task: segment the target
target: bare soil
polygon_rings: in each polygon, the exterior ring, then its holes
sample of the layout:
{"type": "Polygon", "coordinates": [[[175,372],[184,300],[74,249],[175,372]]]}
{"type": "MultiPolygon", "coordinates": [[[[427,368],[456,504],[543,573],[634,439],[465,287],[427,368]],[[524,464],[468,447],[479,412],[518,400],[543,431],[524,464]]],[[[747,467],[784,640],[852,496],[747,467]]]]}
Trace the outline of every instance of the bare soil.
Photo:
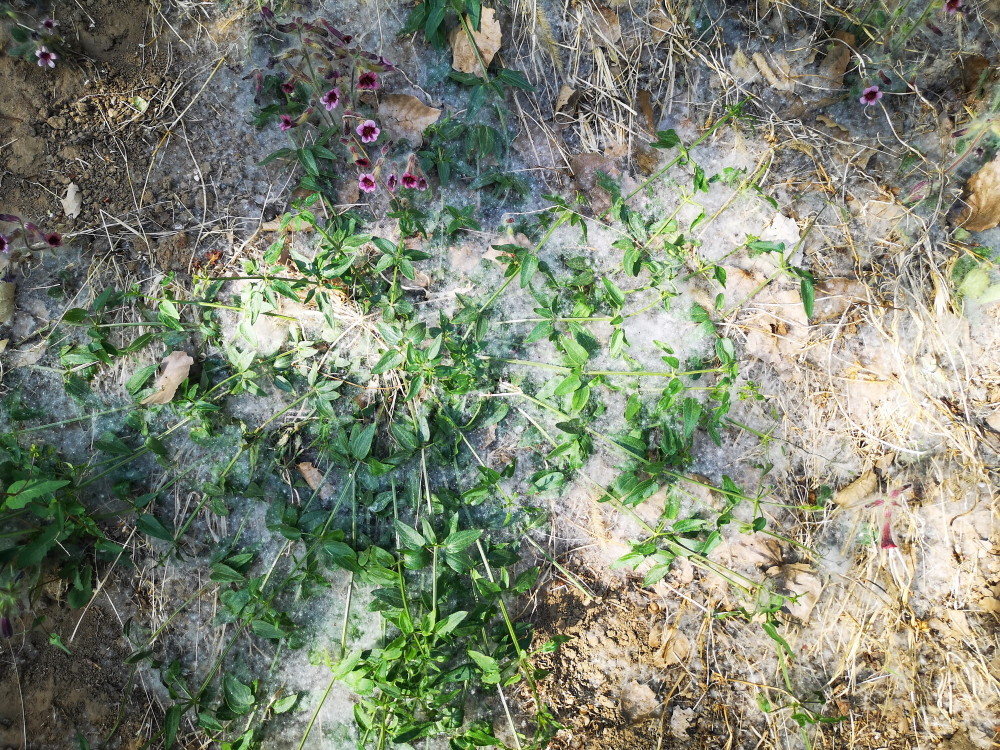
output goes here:
{"type": "Polygon", "coordinates": [[[5,642],[0,662],[0,748],[68,748],[81,746],[77,738],[83,738],[90,746],[136,750],[150,737],[159,719],[151,707],[136,668],[124,663],[132,650],[123,635],[123,622],[103,597],[85,611],[71,609],[64,602],[45,596],[31,611],[32,620],[25,617],[20,624],[26,629],[5,642]],[[70,654],[49,642],[51,634],[58,635],[70,654]]]}

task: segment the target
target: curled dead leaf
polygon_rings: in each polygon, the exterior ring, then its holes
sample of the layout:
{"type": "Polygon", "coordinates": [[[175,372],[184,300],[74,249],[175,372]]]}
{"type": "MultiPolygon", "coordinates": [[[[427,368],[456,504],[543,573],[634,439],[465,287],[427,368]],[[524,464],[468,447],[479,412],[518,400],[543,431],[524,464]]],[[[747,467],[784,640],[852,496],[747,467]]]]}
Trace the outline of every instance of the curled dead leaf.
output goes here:
{"type": "Polygon", "coordinates": [[[818,114],[816,117],[817,122],[829,129],[836,137],[850,138],[852,137],[851,130],[824,114],[818,114]]]}
{"type": "Polygon", "coordinates": [[[776,578],[776,585],[782,594],[789,597],[784,606],[791,616],[803,623],[807,622],[812,610],[819,599],[822,592],[823,585],[820,579],[812,570],[809,565],[802,563],[795,563],[774,567],[767,571],[767,575],[776,578]]]}
{"type": "Polygon", "coordinates": [[[878,487],[878,479],[874,471],[868,470],[833,496],[833,502],[841,508],[852,508],[864,505],[870,501],[871,497],[876,491],[878,487]]]}
{"type": "Polygon", "coordinates": [[[592,15],[592,25],[590,30],[593,46],[613,47],[622,41],[622,30],[619,16],[613,9],[594,7],[592,15]]]}
{"type": "Polygon", "coordinates": [[[82,194],[75,182],[70,182],[67,188],[66,195],[61,201],[64,212],[67,217],[74,219],[78,217],[82,211],[82,194]]]}
{"type": "Polygon", "coordinates": [[[426,128],[438,121],[441,115],[441,110],[424,104],[417,97],[406,94],[389,94],[383,97],[379,107],[379,115],[385,123],[387,128],[398,136],[404,138],[414,145],[419,145],[423,139],[423,134],[426,128]]]}
{"type": "Polygon", "coordinates": [[[142,405],[156,404],[160,405],[168,403],[172,400],[179,386],[188,376],[194,361],[188,354],[182,351],[173,351],[161,361],[161,373],[154,384],[156,391],[141,401],[142,405]]]}
{"type": "Polygon", "coordinates": [[[646,21],[650,28],[650,36],[652,44],[657,44],[665,39],[674,25],[674,21],[668,16],[661,3],[654,3],[647,16],[646,21]]]}
{"type": "Polygon", "coordinates": [[[466,31],[466,24],[460,24],[451,32],[450,39],[453,55],[452,67],[458,71],[484,77],[483,65],[488,68],[493,58],[500,49],[502,42],[502,29],[497,19],[494,9],[483,7],[481,14],[479,31],[472,29],[470,24],[471,35],[482,59],[482,66],[466,31]]]}
{"type": "Polygon", "coordinates": [[[321,500],[329,500],[333,494],[333,490],[325,481],[324,473],[310,462],[300,462],[296,467],[299,471],[308,485],[313,491],[318,493],[321,500]]]}
{"type": "Polygon", "coordinates": [[[580,97],[579,91],[565,84],[561,87],[554,106],[554,120],[558,123],[565,125],[573,121],[580,97]]]}
{"type": "Polygon", "coordinates": [[[966,186],[966,206],[957,219],[957,224],[970,231],[985,231],[1000,225],[1000,154],[994,160],[986,164],[974,175],[970,178],[966,186]]]}
{"type": "Polygon", "coordinates": [[[14,315],[15,309],[15,282],[0,281],[0,325],[4,325],[10,322],[14,315]]]}
{"type": "Polygon", "coordinates": [[[661,708],[662,704],[650,686],[631,680],[623,686],[621,697],[621,712],[627,720],[634,722],[653,716],[661,708]]]}
{"type": "Polygon", "coordinates": [[[783,55],[777,54],[773,56],[773,66],[762,53],[758,52],[753,54],[752,58],[758,69],[772,87],[780,91],[794,91],[796,82],[790,76],[791,67],[783,55]]]}
{"type": "Polygon", "coordinates": [[[651,626],[648,638],[649,648],[654,649],[653,662],[656,666],[664,667],[685,663],[691,652],[691,646],[689,638],[672,625],[668,625],[658,621],[651,626]]]}
{"type": "Polygon", "coordinates": [[[656,131],[656,120],[653,109],[651,92],[644,89],[637,89],[637,102],[644,118],[646,127],[649,133],[652,134],[656,131]]]}
{"type": "Polygon", "coordinates": [[[760,71],[747,56],[742,49],[737,47],[729,62],[730,71],[736,78],[744,83],[750,83],[756,80],[760,77],[760,71]]]}
{"type": "Polygon", "coordinates": [[[819,74],[826,79],[825,85],[833,89],[839,89],[843,87],[843,79],[852,58],[855,41],[854,35],[844,31],[837,31],[830,42],[829,51],[819,67],[819,74]]]}
{"type": "Polygon", "coordinates": [[[598,153],[582,153],[571,156],[570,165],[577,188],[591,200],[591,206],[595,213],[599,213],[608,207],[611,203],[610,196],[598,184],[598,172],[603,172],[616,179],[620,174],[614,160],[598,153]]]}

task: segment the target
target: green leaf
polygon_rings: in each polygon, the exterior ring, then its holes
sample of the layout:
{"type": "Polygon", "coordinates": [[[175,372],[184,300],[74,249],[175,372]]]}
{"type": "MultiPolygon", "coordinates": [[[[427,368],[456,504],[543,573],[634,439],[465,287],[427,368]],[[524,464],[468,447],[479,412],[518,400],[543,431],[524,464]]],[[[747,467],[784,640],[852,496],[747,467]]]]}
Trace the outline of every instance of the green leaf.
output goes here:
{"type": "Polygon", "coordinates": [[[394,525],[405,547],[415,550],[423,547],[426,543],[424,537],[412,527],[396,519],[394,525]]]}
{"type": "Polygon", "coordinates": [[[526,91],[534,91],[534,87],[522,72],[508,69],[500,69],[497,74],[496,79],[510,86],[526,91]]]}
{"type": "Polygon", "coordinates": [[[449,552],[456,553],[464,550],[479,540],[483,532],[481,529],[455,531],[444,540],[444,547],[449,552]]]}
{"type": "Polygon", "coordinates": [[[213,716],[207,713],[198,713],[198,726],[210,732],[220,732],[224,731],[223,725],[213,716]]]}
{"type": "Polygon", "coordinates": [[[276,714],[286,713],[293,708],[298,700],[299,696],[298,694],[292,694],[275,701],[272,707],[272,711],[276,714]]]}
{"type": "Polygon", "coordinates": [[[621,289],[612,281],[606,277],[601,279],[607,293],[609,301],[614,309],[620,309],[624,304],[625,300],[625,296],[621,289]]]}
{"type": "Polygon", "coordinates": [[[646,574],[643,581],[643,586],[652,586],[663,578],[669,573],[671,566],[671,562],[665,562],[653,565],[646,574]]]}
{"type": "Polygon", "coordinates": [[[747,243],[747,246],[750,251],[750,256],[753,257],[760,254],[777,252],[782,254],[785,250],[785,244],[782,242],[755,240],[747,243]]]}
{"type": "Polygon", "coordinates": [[[16,560],[18,567],[30,567],[40,564],[55,543],[62,530],[62,524],[53,522],[47,526],[27,544],[21,547],[16,560]]]}
{"type": "Polygon", "coordinates": [[[499,664],[495,659],[481,652],[470,649],[467,653],[470,658],[486,673],[495,673],[499,676],[499,664]]]}
{"type": "Polygon", "coordinates": [[[153,516],[149,514],[142,514],[137,518],[136,523],[137,528],[143,533],[154,538],[166,541],[173,541],[173,536],[163,523],[153,516]]]}
{"type": "Polygon", "coordinates": [[[290,148],[283,148],[275,151],[265,157],[262,161],[258,162],[258,166],[264,166],[279,158],[284,158],[294,153],[294,150],[290,148]]]}
{"type": "Polygon", "coordinates": [[[245,581],[245,576],[233,568],[223,563],[215,563],[211,565],[211,571],[210,579],[219,582],[232,582],[237,583],[245,581]]]}
{"type": "Polygon", "coordinates": [[[584,385],[573,393],[571,400],[571,409],[573,413],[577,413],[583,410],[590,398],[591,390],[589,386],[584,385]]]}
{"type": "Polygon", "coordinates": [[[135,396],[145,383],[158,369],[158,365],[153,364],[139,368],[126,383],[125,386],[130,395],[135,396]]]}
{"type": "Polygon", "coordinates": [[[373,421],[363,428],[359,428],[357,422],[352,429],[351,436],[349,442],[349,451],[352,457],[359,461],[364,459],[369,455],[374,437],[376,426],[373,421]]]}
{"type": "Polygon", "coordinates": [[[168,750],[175,745],[180,722],[184,709],[182,705],[178,704],[174,704],[166,711],[164,719],[164,746],[168,750]]]}
{"type": "MultiPolygon", "coordinates": [[[[695,165],[695,172],[693,178],[693,186],[695,191],[708,192],[709,188],[704,171],[700,165],[695,165]]],[[[690,228],[694,229],[694,224],[692,224],[690,228]]]]}
{"type": "Polygon", "coordinates": [[[534,253],[525,253],[522,258],[520,273],[520,287],[526,288],[537,271],[539,264],[539,259],[534,253]]]}
{"type": "Polygon", "coordinates": [[[308,148],[303,148],[298,151],[298,156],[299,160],[306,172],[308,174],[315,177],[319,175],[319,170],[315,154],[308,148]]]}
{"type": "Polygon", "coordinates": [[[30,479],[13,482],[7,489],[8,496],[3,507],[16,510],[24,508],[33,499],[49,494],[70,484],[69,480],[56,480],[30,479]]]}
{"type": "Polygon", "coordinates": [[[573,366],[582,366],[588,361],[590,356],[588,351],[574,339],[568,336],[562,339],[563,346],[566,354],[573,366]]]}
{"type": "Polygon", "coordinates": [[[815,290],[812,276],[807,272],[800,278],[800,294],[807,319],[812,319],[815,300],[815,290]]]}
{"type": "Polygon", "coordinates": [[[637,394],[632,394],[629,398],[627,402],[624,414],[626,421],[630,422],[639,414],[642,404],[641,400],[637,394]]]}
{"type": "Polygon", "coordinates": [[[513,591],[520,593],[524,593],[531,589],[535,584],[540,573],[540,568],[535,566],[519,574],[513,587],[513,591]]]}
{"type": "Polygon", "coordinates": [[[403,354],[398,350],[393,349],[384,353],[371,372],[376,375],[382,374],[399,366],[403,362],[404,358],[403,354]]]}
{"type": "Polygon", "coordinates": [[[690,439],[699,421],[702,411],[702,405],[695,399],[688,397],[684,400],[682,407],[683,423],[683,430],[685,439],[690,439]]]}
{"type": "Polygon", "coordinates": [[[533,343],[548,337],[553,334],[555,330],[551,321],[543,321],[536,324],[535,326],[525,339],[525,343],[528,344],[533,343]]]}
{"type": "Polygon", "coordinates": [[[582,386],[582,381],[577,373],[571,373],[557,386],[553,392],[555,396],[564,396],[573,393],[582,386]]]}
{"type": "Polygon", "coordinates": [[[256,635],[266,639],[279,640],[288,636],[287,632],[276,626],[263,620],[254,620],[251,624],[251,628],[256,635]]]}
{"type": "Polygon", "coordinates": [[[762,625],[762,627],[769,637],[782,647],[782,648],[790,658],[794,658],[795,654],[788,643],[778,632],[776,627],[773,623],[765,621],[762,625]]]}
{"type": "Polygon", "coordinates": [[[251,688],[243,683],[231,674],[227,673],[223,675],[223,690],[226,704],[233,713],[239,715],[243,715],[249,712],[253,708],[255,701],[251,688]]]}
{"type": "Polygon", "coordinates": [[[662,131],[656,131],[657,139],[649,145],[654,148],[663,149],[670,149],[680,145],[681,141],[678,135],[673,129],[662,131]]]}
{"type": "Polygon", "coordinates": [[[434,629],[435,635],[444,635],[449,633],[455,629],[468,616],[468,612],[464,611],[455,611],[446,618],[437,623],[434,629]]]}

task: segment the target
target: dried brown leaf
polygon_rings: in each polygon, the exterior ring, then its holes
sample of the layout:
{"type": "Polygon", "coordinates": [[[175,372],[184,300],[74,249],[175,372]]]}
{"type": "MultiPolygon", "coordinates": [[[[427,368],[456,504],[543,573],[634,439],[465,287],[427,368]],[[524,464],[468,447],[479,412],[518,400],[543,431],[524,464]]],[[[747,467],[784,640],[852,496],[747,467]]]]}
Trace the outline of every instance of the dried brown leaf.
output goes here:
{"type": "Polygon", "coordinates": [[[971,177],[966,186],[966,206],[956,222],[968,231],[985,231],[1000,225],[1000,156],[997,156],[994,160],[984,165],[976,174],[971,177]]]}
{"type": "Polygon", "coordinates": [[[752,59],[761,73],[772,87],[780,91],[793,91],[795,87],[795,82],[790,75],[791,68],[784,56],[779,54],[773,55],[773,66],[761,52],[753,53],[752,59]]]}
{"type": "Polygon", "coordinates": [[[653,44],[657,44],[665,39],[674,25],[673,20],[666,14],[665,10],[661,7],[661,3],[655,3],[648,14],[646,20],[650,27],[650,39],[653,44]]]}
{"type": "Polygon", "coordinates": [[[778,577],[777,584],[783,594],[791,598],[783,606],[791,616],[803,623],[807,622],[811,613],[821,594],[823,586],[820,579],[806,563],[794,563],[773,568],[767,571],[768,576],[778,577]]]}
{"type": "Polygon", "coordinates": [[[867,503],[878,488],[878,477],[873,471],[868,470],[833,496],[833,502],[841,508],[851,508],[858,507],[867,503]]]}
{"type": "Polygon", "coordinates": [[[559,123],[564,125],[569,123],[574,119],[580,96],[579,92],[575,89],[565,84],[561,87],[554,106],[554,120],[559,123]]]}
{"type": "Polygon", "coordinates": [[[173,398],[179,386],[188,376],[194,361],[185,351],[173,351],[161,361],[162,370],[154,385],[156,391],[141,401],[142,405],[169,403],[173,398]]]}
{"type": "Polygon", "coordinates": [[[4,325],[10,322],[14,315],[15,309],[15,283],[7,281],[0,281],[0,325],[4,325]]]}
{"type": "MultiPolygon", "coordinates": [[[[470,28],[473,39],[481,57],[483,66],[488,67],[502,45],[502,29],[496,18],[495,10],[483,7],[481,15],[479,32],[470,28]]],[[[452,67],[458,71],[484,77],[484,72],[463,23],[458,25],[451,33],[450,42],[453,53],[452,67]]]]}
{"type": "Polygon", "coordinates": [[[656,120],[652,104],[652,95],[648,90],[642,89],[637,89],[637,102],[645,120],[645,124],[648,131],[652,135],[656,130],[656,120]]]}
{"type": "Polygon", "coordinates": [[[612,47],[620,42],[622,38],[621,24],[618,14],[613,10],[606,8],[595,8],[592,15],[593,23],[591,30],[592,43],[596,46],[612,47]]]}
{"type": "Polygon", "coordinates": [[[651,627],[648,639],[648,645],[655,650],[653,656],[653,663],[658,666],[665,667],[686,662],[691,650],[691,643],[686,635],[673,626],[657,621],[651,627]]]}
{"type": "Polygon", "coordinates": [[[610,206],[610,196],[597,184],[598,172],[603,172],[614,178],[620,176],[620,171],[615,164],[614,160],[598,153],[581,153],[573,156],[570,161],[570,165],[577,188],[591,200],[591,206],[595,213],[599,213],[610,206]]]}
{"type": "Polygon", "coordinates": [[[739,80],[744,83],[750,83],[756,80],[760,77],[760,71],[747,56],[742,49],[737,47],[729,62],[730,72],[739,80]]]}
{"type": "Polygon", "coordinates": [[[834,38],[830,43],[830,50],[819,67],[819,74],[826,79],[826,85],[833,89],[839,89],[843,87],[843,79],[852,58],[855,39],[854,35],[843,31],[839,31],[834,33],[834,38]]]}
{"type": "Polygon", "coordinates": [[[321,500],[328,500],[333,494],[332,488],[324,481],[324,474],[310,462],[300,462],[296,467],[299,471],[308,485],[314,492],[318,491],[321,500]]]}
{"type": "Polygon", "coordinates": [[[422,142],[424,130],[431,125],[437,122],[441,115],[442,110],[427,105],[420,101],[417,97],[406,94],[389,94],[383,97],[379,107],[379,114],[389,130],[394,132],[398,137],[406,138],[410,143],[416,146],[422,142]]]}

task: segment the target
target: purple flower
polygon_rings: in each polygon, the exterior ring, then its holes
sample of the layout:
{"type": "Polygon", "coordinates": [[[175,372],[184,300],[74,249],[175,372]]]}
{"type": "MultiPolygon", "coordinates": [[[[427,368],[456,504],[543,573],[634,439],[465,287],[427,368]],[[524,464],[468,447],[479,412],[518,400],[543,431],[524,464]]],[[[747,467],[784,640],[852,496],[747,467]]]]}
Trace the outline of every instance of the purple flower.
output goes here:
{"type": "Polygon", "coordinates": [[[953,15],[960,11],[962,7],[962,0],[946,0],[945,4],[945,8],[948,15],[953,15]]]}
{"type": "Polygon", "coordinates": [[[357,88],[360,90],[374,90],[378,89],[378,77],[376,73],[371,71],[366,71],[359,74],[357,88]]]}
{"type": "Polygon", "coordinates": [[[53,31],[59,24],[59,22],[51,18],[47,18],[42,21],[41,26],[44,29],[48,31],[53,31]]]}
{"type": "Polygon", "coordinates": [[[883,95],[878,85],[874,85],[864,89],[859,100],[861,104],[868,106],[873,105],[881,99],[883,95]]]}
{"type": "Polygon", "coordinates": [[[44,45],[37,49],[35,53],[40,67],[44,67],[55,68],[55,62],[58,58],[57,54],[51,51],[44,45]]]}
{"type": "Polygon", "coordinates": [[[399,179],[395,173],[391,173],[386,180],[386,187],[390,192],[394,192],[397,188],[399,183],[399,179]]]}
{"type": "Polygon", "coordinates": [[[366,157],[362,157],[355,158],[355,166],[359,169],[367,169],[371,167],[371,161],[366,157]]]}
{"type": "Polygon", "coordinates": [[[356,131],[360,138],[362,143],[370,143],[374,142],[379,138],[380,130],[375,121],[371,120],[366,120],[357,127],[356,131]]]}
{"type": "Polygon", "coordinates": [[[56,248],[62,246],[62,238],[60,233],[56,232],[52,232],[44,235],[44,240],[49,247],[56,248]]]}
{"type": "Polygon", "coordinates": [[[370,173],[362,173],[359,177],[358,184],[361,191],[368,193],[375,191],[377,186],[374,176],[370,173]]]}
{"type": "Polygon", "coordinates": [[[279,118],[280,120],[280,130],[285,131],[289,130],[297,126],[297,124],[291,116],[286,114],[281,114],[279,118]]]}
{"type": "Polygon", "coordinates": [[[417,186],[417,190],[422,191],[426,190],[428,187],[428,183],[425,177],[422,176],[418,178],[417,186]]]}
{"type": "Polygon", "coordinates": [[[340,93],[339,88],[335,87],[324,93],[320,100],[327,110],[331,111],[338,106],[340,99],[340,93]]]}
{"type": "Polygon", "coordinates": [[[0,634],[5,638],[9,638],[13,637],[14,633],[11,621],[8,616],[0,616],[0,634]]]}
{"type": "Polygon", "coordinates": [[[10,243],[7,237],[1,234],[0,235],[0,253],[8,253],[10,250],[10,243]]]}
{"type": "Polygon", "coordinates": [[[416,175],[411,172],[407,171],[402,175],[402,187],[409,189],[413,189],[417,187],[419,181],[416,175]]]}
{"type": "Polygon", "coordinates": [[[284,81],[280,87],[283,93],[287,95],[291,95],[295,90],[295,83],[292,81],[284,81]]]}

